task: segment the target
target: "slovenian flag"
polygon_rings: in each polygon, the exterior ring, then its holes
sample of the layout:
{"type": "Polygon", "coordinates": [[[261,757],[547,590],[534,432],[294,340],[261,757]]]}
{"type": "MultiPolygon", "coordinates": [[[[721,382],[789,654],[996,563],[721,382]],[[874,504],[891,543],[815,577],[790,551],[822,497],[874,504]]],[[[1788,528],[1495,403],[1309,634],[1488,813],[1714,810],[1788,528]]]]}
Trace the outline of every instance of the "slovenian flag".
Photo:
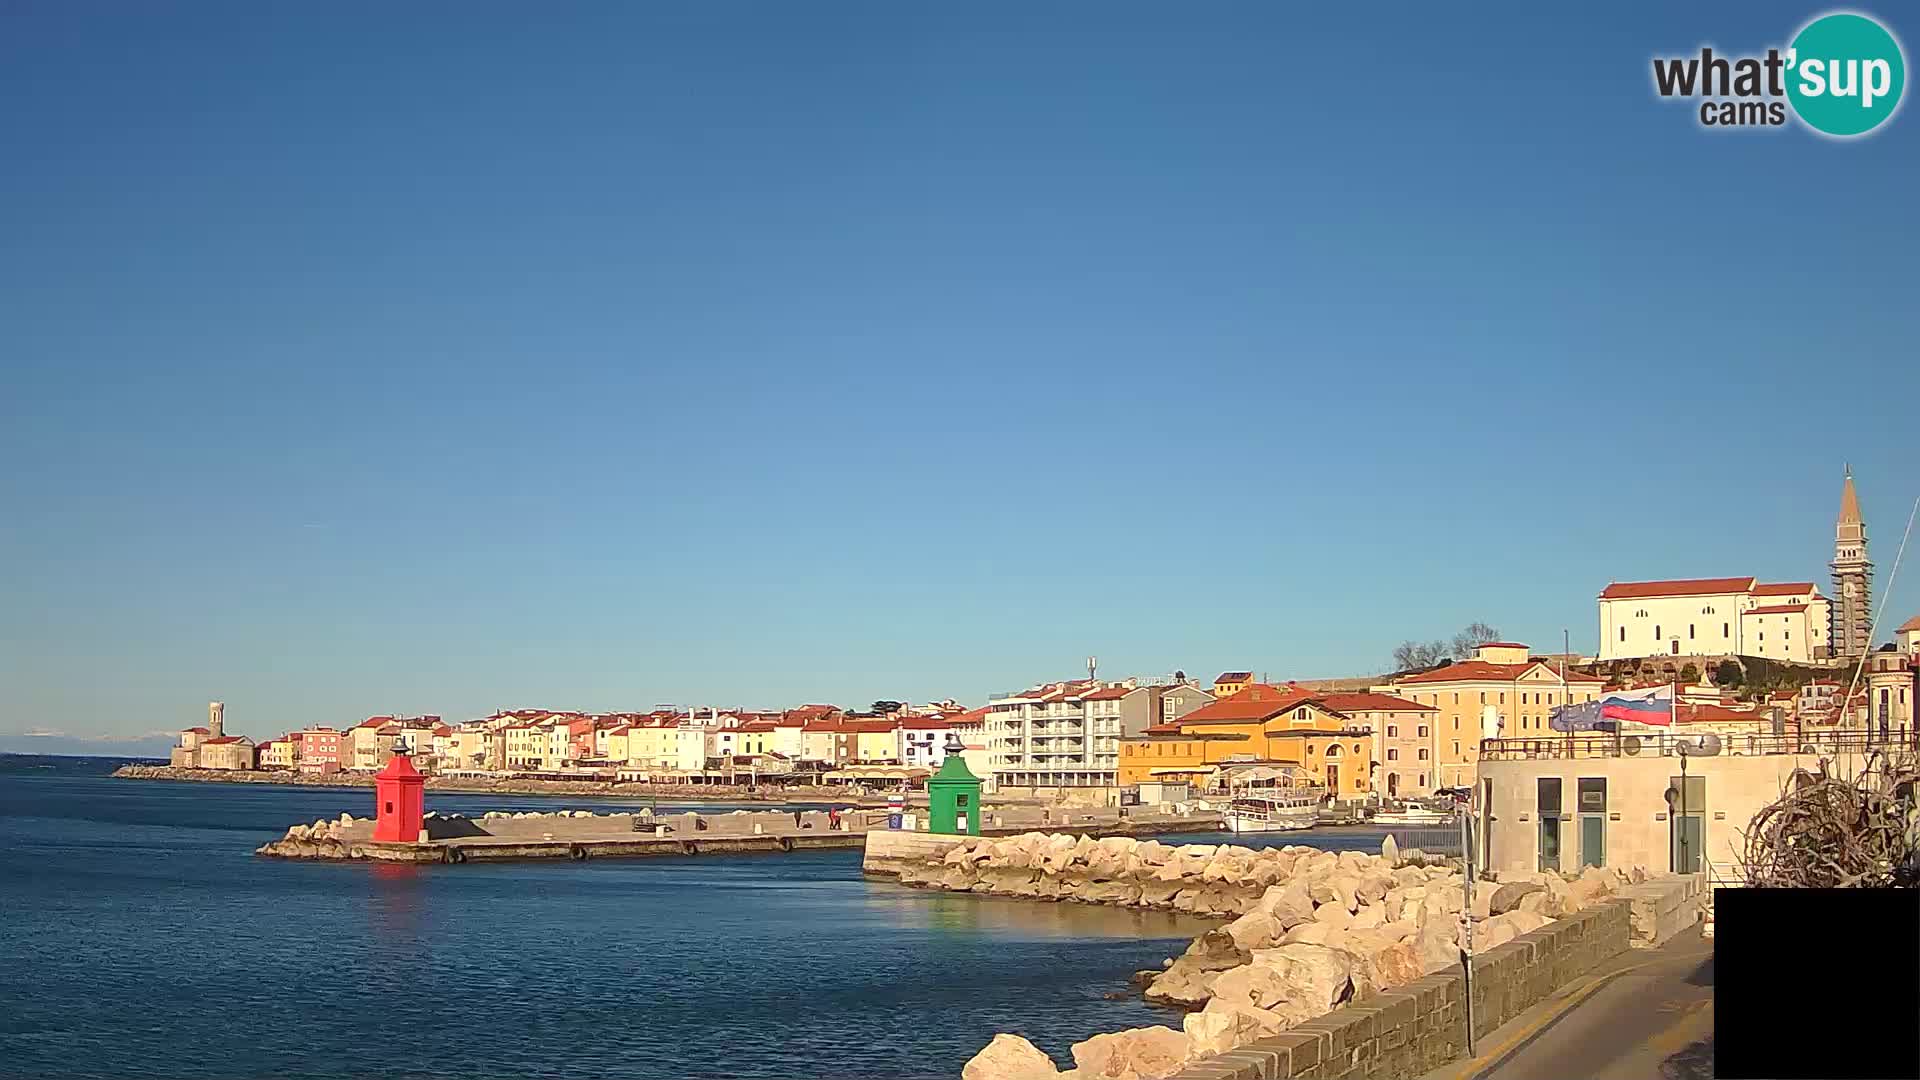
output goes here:
{"type": "Polygon", "coordinates": [[[1633,722],[1657,726],[1671,726],[1674,713],[1673,687],[1669,685],[1641,690],[1619,691],[1604,695],[1600,701],[1602,718],[1619,722],[1633,722]]]}

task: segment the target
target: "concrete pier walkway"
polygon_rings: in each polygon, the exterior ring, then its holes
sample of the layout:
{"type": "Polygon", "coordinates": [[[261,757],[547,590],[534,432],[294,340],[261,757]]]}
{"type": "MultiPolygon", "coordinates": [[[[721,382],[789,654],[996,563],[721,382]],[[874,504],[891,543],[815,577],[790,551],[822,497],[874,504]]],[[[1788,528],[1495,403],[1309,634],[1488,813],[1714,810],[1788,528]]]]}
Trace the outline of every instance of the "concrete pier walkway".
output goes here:
{"type": "Polygon", "coordinates": [[[1695,926],[1655,949],[1625,952],[1478,1041],[1475,1057],[1429,1073],[1420,1080],[1563,1080],[1571,1076],[1599,1080],[1710,1080],[1713,1074],[1714,990],[1713,944],[1695,926]]]}

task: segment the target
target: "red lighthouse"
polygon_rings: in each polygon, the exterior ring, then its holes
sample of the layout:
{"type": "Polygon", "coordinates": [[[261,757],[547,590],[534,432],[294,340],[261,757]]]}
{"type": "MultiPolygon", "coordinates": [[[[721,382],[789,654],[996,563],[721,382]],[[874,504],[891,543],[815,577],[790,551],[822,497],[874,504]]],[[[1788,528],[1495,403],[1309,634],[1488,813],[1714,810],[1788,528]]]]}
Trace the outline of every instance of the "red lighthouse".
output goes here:
{"type": "Polygon", "coordinates": [[[376,842],[418,842],[423,825],[424,777],[412,764],[404,748],[397,748],[386,766],[375,778],[376,802],[376,817],[373,838],[376,842]]]}

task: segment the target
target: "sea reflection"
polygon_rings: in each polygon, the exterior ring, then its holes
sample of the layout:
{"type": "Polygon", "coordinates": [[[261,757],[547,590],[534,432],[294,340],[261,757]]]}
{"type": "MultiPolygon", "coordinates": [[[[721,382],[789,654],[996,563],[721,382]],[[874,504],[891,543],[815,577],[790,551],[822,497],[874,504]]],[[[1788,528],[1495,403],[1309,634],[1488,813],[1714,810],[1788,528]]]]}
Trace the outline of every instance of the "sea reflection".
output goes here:
{"type": "Polygon", "coordinates": [[[997,936],[1012,935],[1028,938],[1109,938],[1135,940],[1195,937],[1218,924],[1212,921],[1178,913],[1065,902],[1050,903],[970,894],[912,890],[886,883],[873,883],[868,904],[886,912],[896,927],[920,927],[959,934],[991,933],[997,936]]]}

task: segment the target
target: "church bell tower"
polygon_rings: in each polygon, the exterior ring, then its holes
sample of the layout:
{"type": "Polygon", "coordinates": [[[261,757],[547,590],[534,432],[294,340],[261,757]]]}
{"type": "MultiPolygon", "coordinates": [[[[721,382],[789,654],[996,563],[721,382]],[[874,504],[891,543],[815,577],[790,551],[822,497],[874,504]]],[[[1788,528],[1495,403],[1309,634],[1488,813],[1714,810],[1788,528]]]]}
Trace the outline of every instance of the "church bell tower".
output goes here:
{"type": "Polygon", "coordinates": [[[1850,467],[1845,472],[1839,517],[1837,521],[1835,556],[1831,566],[1834,593],[1831,604],[1830,648],[1834,656],[1856,658],[1865,655],[1872,647],[1871,585],[1872,565],[1868,557],[1868,543],[1850,467]]]}

